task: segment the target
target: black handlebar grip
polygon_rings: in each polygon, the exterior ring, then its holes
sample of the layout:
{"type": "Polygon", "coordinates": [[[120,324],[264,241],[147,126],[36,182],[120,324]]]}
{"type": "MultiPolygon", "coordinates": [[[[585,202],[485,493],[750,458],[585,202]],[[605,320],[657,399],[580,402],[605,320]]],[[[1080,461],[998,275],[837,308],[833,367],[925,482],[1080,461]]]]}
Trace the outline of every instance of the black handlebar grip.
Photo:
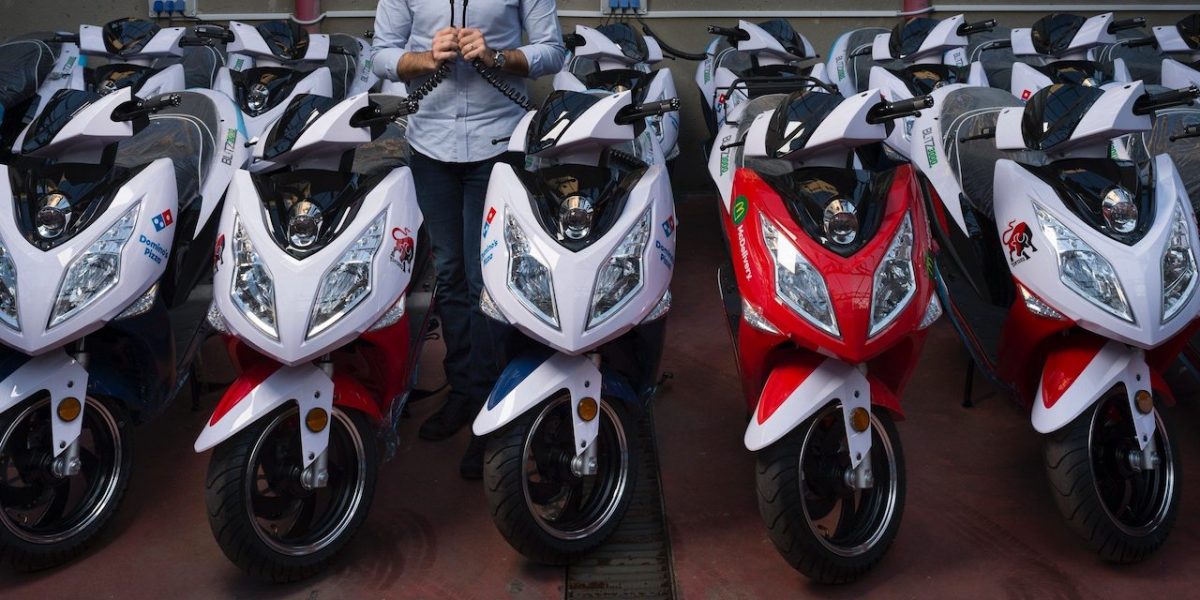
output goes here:
{"type": "Polygon", "coordinates": [[[731,28],[716,26],[708,26],[707,31],[712,34],[725,37],[732,41],[744,41],[750,38],[749,33],[737,27],[731,28]]]}
{"type": "Polygon", "coordinates": [[[169,107],[180,106],[182,99],[181,95],[177,93],[171,93],[141,102],[140,109],[150,112],[154,112],[169,107]]]}
{"type": "Polygon", "coordinates": [[[212,40],[193,37],[185,37],[180,40],[179,45],[181,47],[191,47],[210,46],[214,45],[212,40]]]}
{"type": "Polygon", "coordinates": [[[1126,43],[1126,47],[1131,48],[1148,47],[1146,46],[1154,47],[1158,46],[1157,38],[1153,36],[1148,36],[1146,37],[1134,39],[1126,43]]]}
{"type": "Polygon", "coordinates": [[[48,40],[52,43],[80,43],[80,38],[78,34],[56,34],[48,40]]]}
{"type": "Polygon", "coordinates": [[[586,45],[586,39],[581,35],[574,33],[568,33],[563,36],[564,45],[571,49],[574,49],[586,45]]]}
{"type": "Polygon", "coordinates": [[[910,116],[919,116],[921,109],[933,107],[934,103],[932,96],[927,95],[919,97],[891,102],[884,101],[876,105],[868,112],[867,121],[871,124],[879,124],[899,118],[910,116]]]}
{"type": "Polygon", "coordinates": [[[197,36],[223,42],[231,42],[235,39],[232,31],[222,26],[209,24],[210,25],[198,25],[193,28],[193,33],[197,36]]]}
{"type": "Polygon", "coordinates": [[[992,31],[996,26],[998,22],[994,19],[987,19],[987,20],[971,23],[964,23],[957,29],[957,34],[961,36],[965,36],[977,33],[992,31]]]}
{"type": "Polygon", "coordinates": [[[1136,101],[1132,110],[1135,114],[1146,115],[1165,108],[1190,105],[1200,96],[1200,89],[1195,84],[1189,87],[1152,94],[1145,94],[1136,101]]]}
{"type": "Polygon", "coordinates": [[[1135,17],[1130,19],[1115,21],[1111,22],[1108,28],[1108,33],[1114,33],[1125,30],[1144,28],[1146,21],[1144,17],[1135,17]]]}

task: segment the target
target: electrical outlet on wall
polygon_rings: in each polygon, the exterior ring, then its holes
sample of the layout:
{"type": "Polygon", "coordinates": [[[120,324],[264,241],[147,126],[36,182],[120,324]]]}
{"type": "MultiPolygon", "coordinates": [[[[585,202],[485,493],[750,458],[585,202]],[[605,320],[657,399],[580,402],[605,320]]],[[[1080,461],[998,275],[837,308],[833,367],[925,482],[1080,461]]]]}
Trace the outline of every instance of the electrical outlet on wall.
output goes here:
{"type": "Polygon", "coordinates": [[[148,0],[148,15],[151,19],[160,18],[178,17],[183,16],[194,17],[197,13],[197,6],[198,0],[148,0]]]}
{"type": "Polygon", "coordinates": [[[619,15],[623,14],[632,15],[634,14],[643,15],[648,13],[648,0],[600,0],[600,13],[605,14],[619,15]]]}

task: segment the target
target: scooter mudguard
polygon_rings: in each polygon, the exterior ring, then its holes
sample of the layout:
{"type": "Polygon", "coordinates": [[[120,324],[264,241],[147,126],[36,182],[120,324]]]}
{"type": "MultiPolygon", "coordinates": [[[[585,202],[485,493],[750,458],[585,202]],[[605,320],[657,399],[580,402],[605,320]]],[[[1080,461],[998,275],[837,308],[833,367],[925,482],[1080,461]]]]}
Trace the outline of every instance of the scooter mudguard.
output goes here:
{"type": "Polygon", "coordinates": [[[62,349],[31,357],[0,382],[0,413],[5,412],[37,393],[47,391],[51,399],[52,439],[54,455],[57,456],[79,437],[82,427],[82,411],[86,409],[86,393],[88,382],[88,372],[62,349]],[[76,397],[81,403],[81,413],[70,423],[59,418],[58,407],[68,397],[76,397]]]}
{"type": "Polygon", "coordinates": [[[528,354],[511,361],[499,378],[483,409],[474,421],[473,428],[475,435],[482,436],[500,430],[518,417],[564,389],[570,393],[572,407],[571,414],[577,455],[583,454],[595,441],[599,427],[599,418],[585,422],[578,414],[578,405],[585,398],[600,399],[602,380],[600,371],[588,356],[572,356],[557,352],[548,357],[528,354]]]}
{"type": "MultiPolygon", "coordinates": [[[[247,426],[289,402],[297,402],[301,416],[316,408],[322,408],[332,418],[334,383],[327,374],[311,362],[295,366],[279,366],[273,369],[247,369],[228,389],[209,422],[193,446],[198,453],[208,450],[231,438],[247,426]]],[[[319,432],[312,432],[305,426],[305,419],[301,417],[299,430],[305,469],[324,452],[328,443],[329,425],[319,432]]]]}
{"type": "Polygon", "coordinates": [[[1155,430],[1154,414],[1141,414],[1133,404],[1137,391],[1151,391],[1152,381],[1144,350],[1126,345],[1116,341],[1109,340],[1103,343],[1072,345],[1054,350],[1047,357],[1032,410],[1032,424],[1039,433],[1051,433],[1069,424],[1117,384],[1122,384],[1125,388],[1139,443],[1144,450],[1155,430]]]}
{"type": "Polygon", "coordinates": [[[846,429],[852,467],[856,467],[871,449],[871,431],[869,427],[864,432],[854,432],[849,423],[849,414],[856,408],[871,409],[871,387],[867,376],[855,367],[840,360],[812,355],[807,355],[797,360],[788,361],[774,368],[768,376],[757,407],[744,436],[745,446],[752,451],[758,451],[778,441],[830,402],[841,402],[843,406],[843,423],[846,429]]]}

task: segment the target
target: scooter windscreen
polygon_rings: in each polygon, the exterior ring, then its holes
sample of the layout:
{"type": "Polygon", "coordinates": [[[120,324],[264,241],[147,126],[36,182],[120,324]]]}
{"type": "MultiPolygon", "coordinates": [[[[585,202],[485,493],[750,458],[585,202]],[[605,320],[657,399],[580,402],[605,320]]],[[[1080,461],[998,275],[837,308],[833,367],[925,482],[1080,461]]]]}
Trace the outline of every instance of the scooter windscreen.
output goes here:
{"type": "Polygon", "coordinates": [[[937,18],[920,17],[906,22],[899,23],[893,28],[889,40],[889,49],[892,57],[898,59],[905,59],[919,50],[927,37],[940,22],[937,18]]]}
{"type": "Polygon", "coordinates": [[[1026,144],[1030,149],[1047,151],[1064,142],[1068,141],[1087,112],[1103,95],[1104,91],[1097,87],[1066,84],[1055,84],[1038,91],[1029,100],[1024,110],[1022,120],[1022,131],[1026,144]]]}
{"type": "Polygon", "coordinates": [[[102,38],[107,51],[111,54],[117,56],[128,56],[140,53],[161,29],[158,25],[150,21],[133,18],[124,18],[108,22],[102,28],[102,38]]]}
{"type": "Polygon", "coordinates": [[[1196,13],[1188,16],[1182,19],[1176,24],[1176,28],[1180,36],[1190,48],[1200,50],[1200,13],[1196,13]]]}
{"type": "Polygon", "coordinates": [[[1064,13],[1056,13],[1039,18],[1032,27],[1030,33],[1034,48],[1039,54],[1054,56],[1066,51],[1074,38],[1087,19],[1079,15],[1064,13]]]}
{"type": "Polygon", "coordinates": [[[308,50],[309,42],[309,33],[296,22],[270,21],[255,26],[257,31],[275,56],[283,60],[298,60],[304,58],[308,50]]]}
{"type": "Polygon", "coordinates": [[[756,25],[780,42],[785,50],[796,57],[805,58],[811,58],[806,51],[806,44],[800,35],[786,19],[777,18],[761,22],[756,25]]]}
{"type": "Polygon", "coordinates": [[[644,38],[627,23],[621,22],[599,26],[596,30],[604,35],[618,46],[626,57],[635,62],[645,62],[649,56],[649,51],[644,38]]]}
{"type": "Polygon", "coordinates": [[[28,154],[37,151],[50,143],[67,124],[77,112],[87,106],[100,97],[97,93],[88,91],[65,89],[57,92],[49,101],[44,109],[30,125],[20,148],[21,153],[28,154]]]}
{"type": "Polygon", "coordinates": [[[600,100],[600,96],[586,93],[561,90],[556,90],[547,97],[527,133],[526,150],[528,154],[537,154],[555,146],[572,124],[600,100]]]}

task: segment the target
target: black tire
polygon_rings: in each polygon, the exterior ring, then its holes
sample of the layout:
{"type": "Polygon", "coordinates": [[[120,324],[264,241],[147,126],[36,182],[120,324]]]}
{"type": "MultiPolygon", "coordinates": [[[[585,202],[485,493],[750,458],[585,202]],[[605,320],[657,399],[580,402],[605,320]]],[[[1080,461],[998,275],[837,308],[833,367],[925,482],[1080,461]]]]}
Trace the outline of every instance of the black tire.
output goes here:
{"type": "MultiPolygon", "coordinates": [[[[299,482],[299,473],[302,467],[298,426],[299,411],[295,404],[290,404],[246,428],[214,449],[208,472],[205,497],[212,532],[223,552],[235,565],[252,575],[280,583],[299,580],[317,574],[356,533],[366,518],[374,492],[379,465],[379,455],[373,428],[364,416],[355,411],[345,411],[335,406],[330,419],[329,486],[318,491],[340,497],[343,492],[358,496],[346,503],[326,500],[326,506],[335,508],[316,525],[309,523],[311,532],[302,532],[291,539],[271,536],[253,513],[253,497],[260,493],[258,482],[262,481],[274,496],[272,500],[292,507],[298,504],[300,514],[319,503],[321,496],[303,489],[299,482]],[[274,454],[279,463],[268,466],[259,460],[272,460],[270,456],[260,454],[259,449],[284,447],[283,454],[274,454]],[[259,464],[263,467],[263,480],[258,478],[259,464]]],[[[297,514],[293,527],[300,521],[297,514]]]]}
{"type": "Polygon", "coordinates": [[[1046,436],[1045,451],[1045,467],[1055,503],[1070,527],[1104,560],[1115,563],[1133,563],[1145,559],[1164,543],[1176,521],[1180,494],[1180,457],[1169,426],[1156,409],[1156,445],[1160,459],[1158,469],[1135,472],[1125,457],[1128,451],[1138,448],[1125,390],[1118,388],[1100,400],[1065,427],[1046,436]]]}
{"type": "Polygon", "coordinates": [[[88,397],[83,408],[80,456],[83,466],[80,473],[63,479],[54,478],[49,469],[51,413],[49,397],[42,394],[0,415],[0,474],[17,474],[15,479],[0,478],[0,544],[14,568],[23,571],[43,570],[63,564],[82,554],[95,540],[116,512],[129,484],[132,467],[132,450],[125,417],[118,402],[88,397]],[[49,523],[29,523],[30,514],[37,514],[37,502],[50,502],[37,518],[45,519],[61,496],[58,508],[59,516],[49,523]],[[85,486],[72,503],[71,488],[85,486]],[[14,447],[26,443],[29,447],[13,452],[14,447]]]}
{"type": "Polygon", "coordinates": [[[808,515],[821,512],[823,517],[832,515],[836,506],[843,506],[847,495],[853,498],[855,493],[841,476],[850,465],[840,404],[834,403],[823,408],[782,439],[759,452],[757,458],[757,485],[759,510],[774,546],[791,566],[816,582],[827,584],[849,583],[859,578],[881,560],[895,539],[903,512],[905,497],[904,460],[898,434],[890,416],[885,409],[874,409],[872,413],[873,434],[871,456],[874,486],[858,492],[858,510],[864,510],[865,522],[836,539],[841,523],[828,538],[818,532],[819,524],[808,515]],[[840,450],[821,453],[815,444],[822,441],[837,444],[840,439],[840,450]],[[824,477],[810,475],[824,473],[824,477]]]}
{"type": "Polygon", "coordinates": [[[492,518],[500,532],[514,549],[536,562],[553,565],[569,564],[602,544],[618,526],[628,507],[634,491],[640,450],[637,425],[621,401],[601,400],[599,417],[601,423],[597,443],[599,472],[587,480],[571,475],[563,461],[574,455],[569,416],[562,412],[571,410],[570,398],[562,394],[529,411],[489,438],[485,452],[484,474],[485,492],[492,518]],[[588,493],[566,492],[568,500],[586,495],[588,500],[575,510],[582,515],[576,518],[565,510],[555,519],[542,514],[532,496],[546,494],[541,490],[530,491],[528,478],[536,475],[543,487],[575,485],[589,489],[588,493]],[[548,448],[554,448],[555,458],[532,459],[534,453],[545,455],[548,448]],[[531,459],[538,468],[536,472],[526,471],[531,459]],[[566,429],[559,427],[565,417],[566,429]],[[623,439],[625,452],[619,451],[623,439]]]}

